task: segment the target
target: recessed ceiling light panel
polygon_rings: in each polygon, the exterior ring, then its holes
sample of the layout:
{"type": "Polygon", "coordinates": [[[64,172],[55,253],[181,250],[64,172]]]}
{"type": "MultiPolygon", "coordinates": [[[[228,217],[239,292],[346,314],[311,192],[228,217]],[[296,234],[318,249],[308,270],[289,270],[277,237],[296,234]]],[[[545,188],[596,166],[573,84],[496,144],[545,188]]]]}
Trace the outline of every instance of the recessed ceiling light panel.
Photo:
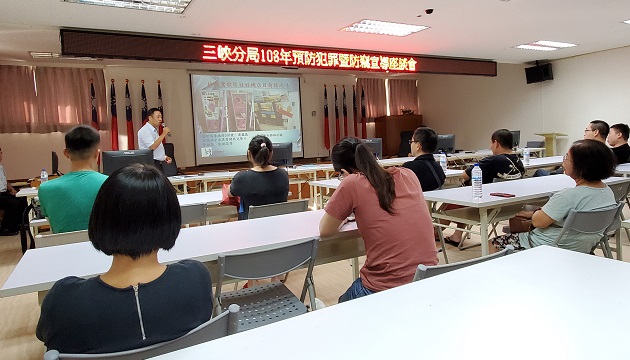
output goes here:
{"type": "Polygon", "coordinates": [[[559,42],[553,41],[540,40],[529,44],[532,45],[539,45],[548,47],[563,48],[573,47],[577,46],[576,44],[559,42]]]}
{"type": "Polygon", "coordinates": [[[406,36],[429,28],[428,26],[404,24],[387,22],[375,20],[369,20],[365,19],[341,29],[341,31],[348,31],[355,32],[376,34],[396,36],[406,36]]]}
{"type": "Polygon", "coordinates": [[[185,10],[192,0],[60,0],[64,2],[105,6],[121,8],[144,10],[169,13],[180,14],[185,10]]]}
{"type": "Polygon", "coordinates": [[[516,46],[516,48],[521,49],[531,50],[544,51],[550,51],[557,50],[557,48],[542,46],[533,45],[525,44],[526,45],[522,45],[516,46]]]}
{"type": "Polygon", "coordinates": [[[630,25],[630,20],[626,20],[624,21],[622,22],[629,25],[630,25]]]}

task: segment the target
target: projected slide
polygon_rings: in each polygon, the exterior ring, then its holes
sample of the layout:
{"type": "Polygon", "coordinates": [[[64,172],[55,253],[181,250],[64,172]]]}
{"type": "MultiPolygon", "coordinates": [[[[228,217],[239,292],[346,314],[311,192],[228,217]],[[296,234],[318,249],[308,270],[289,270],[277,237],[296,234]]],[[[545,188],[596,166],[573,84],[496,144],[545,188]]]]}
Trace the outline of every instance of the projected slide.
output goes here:
{"type": "Polygon", "coordinates": [[[191,80],[196,146],[197,165],[246,160],[247,147],[252,137],[259,134],[267,136],[274,143],[292,142],[294,156],[302,156],[301,119],[299,77],[235,75],[203,75],[191,74],[191,80]]]}

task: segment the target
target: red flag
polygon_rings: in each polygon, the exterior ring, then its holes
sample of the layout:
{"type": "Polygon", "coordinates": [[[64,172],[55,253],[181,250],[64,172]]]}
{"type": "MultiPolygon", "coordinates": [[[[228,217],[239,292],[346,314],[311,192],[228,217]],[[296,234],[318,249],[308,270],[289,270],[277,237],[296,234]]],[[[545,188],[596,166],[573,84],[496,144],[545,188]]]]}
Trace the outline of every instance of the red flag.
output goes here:
{"type": "Polygon", "coordinates": [[[135,134],[134,132],[132,111],[129,88],[128,85],[128,79],[126,79],[125,102],[126,100],[126,115],[127,129],[128,149],[131,150],[135,148],[134,141],[135,134]]]}
{"type": "Polygon", "coordinates": [[[92,116],[91,125],[97,130],[99,130],[98,119],[98,115],[96,106],[95,91],[93,83],[93,79],[90,79],[90,83],[91,103],[91,108],[92,116]]]}
{"type": "Polygon", "coordinates": [[[353,87],[353,114],[354,132],[354,136],[357,137],[358,137],[358,129],[357,110],[357,103],[355,90],[355,86],[353,84],[352,89],[353,87]]]}
{"type": "Polygon", "coordinates": [[[340,140],[340,121],[339,116],[338,101],[336,85],[334,85],[335,97],[335,116],[336,120],[335,129],[336,129],[335,136],[335,143],[338,143],[340,140]]]}
{"type": "Polygon", "coordinates": [[[141,99],[143,103],[142,112],[142,125],[144,126],[148,120],[148,112],[146,95],[144,83],[144,80],[141,80],[142,85],[141,90],[141,99]]]}
{"type": "MultiPolygon", "coordinates": [[[[163,121],[158,128],[158,131],[160,135],[163,133],[164,121],[164,114],[162,102],[161,81],[159,80],[157,81],[158,87],[157,85],[158,97],[158,104],[157,109],[159,110],[163,117],[163,121]]],[[[162,143],[166,144],[166,138],[164,138],[162,142],[162,143]]]]}
{"type": "Polygon", "coordinates": [[[366,118],[365,95],[363,86],[362,85],[361,94],[361,112],[362,132],[362,138],[367,138],[366,119],[366,118]]]}
{"type": "Polygon", "coordinates": [[[110,97],[111,115],[112,116],[111,123],[111,144],[112,150],[119,150],[118,137],[117,111],[116,104],[116,96],[115,92],[114,79],[111,79],[110,93],[110,97]]]}
{"type": "Polygon", "coordinates": [[[327,101],[327,92],[326,85],[324,85],[324,138],[325,146],[329,151],[330,147],[330,143],[329,124],[328,104],[327,101]]]}
{"type": "Polygon", "coordinates": [[[346,98],[345,85],[342,85],[343,92],[342,99],[342,110],[344,121],[344,137],[348,137],[348,126],[347,111],[346,98]]]}

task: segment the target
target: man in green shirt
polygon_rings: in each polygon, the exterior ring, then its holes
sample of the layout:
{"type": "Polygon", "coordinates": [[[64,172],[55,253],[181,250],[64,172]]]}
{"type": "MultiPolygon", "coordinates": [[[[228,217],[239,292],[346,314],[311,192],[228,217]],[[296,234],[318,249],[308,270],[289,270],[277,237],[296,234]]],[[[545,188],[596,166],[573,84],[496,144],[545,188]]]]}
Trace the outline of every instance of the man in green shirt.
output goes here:
{"type": "Polygon", "coordinates": [[[93,170],[99,155],[100,136],[96,130],[89,126],[79,125],[68,132],[65,136],[65,144],[64,155],[71,160],[71,171],[63,176],[44,183],[39,188],[38,195],[43,213],[49,220],[53,233],[60,233],[87,229],[90,215],[97,194],[101,186],[108,177],[93,170]]]}

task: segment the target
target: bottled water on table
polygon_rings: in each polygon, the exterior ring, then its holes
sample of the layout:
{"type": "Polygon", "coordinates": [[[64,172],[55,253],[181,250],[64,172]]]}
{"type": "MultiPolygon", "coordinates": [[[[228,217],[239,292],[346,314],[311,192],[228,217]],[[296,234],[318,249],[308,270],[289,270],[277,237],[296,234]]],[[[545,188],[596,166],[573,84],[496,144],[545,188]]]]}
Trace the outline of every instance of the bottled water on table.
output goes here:
{"type": "Polygon", "coordinates": [[[446,172],[447,170],[447,156],[443,153],[441,153],[440,156],[440,165],[443,171],[446,172]]]}
{"type": "Polygon", "coordinates": [[[42,169],[40,177],[40,182],[43,183],[47,181],[48,181],[48,174],[45,169],[42,169]]]}
{"type": "Polygon", "coordinates": [[[475,163],[473,169],[472,168],[471,178],[473,195],[473,199],[481,199],[482,197],[482,171],[478,163],[475,163]]]}
{"type": "Polygon", "coordinates": [[[527,147],[523,149],[523,164],[525,165],[529,165],[530,161],[530,151],[527,147]]]}

